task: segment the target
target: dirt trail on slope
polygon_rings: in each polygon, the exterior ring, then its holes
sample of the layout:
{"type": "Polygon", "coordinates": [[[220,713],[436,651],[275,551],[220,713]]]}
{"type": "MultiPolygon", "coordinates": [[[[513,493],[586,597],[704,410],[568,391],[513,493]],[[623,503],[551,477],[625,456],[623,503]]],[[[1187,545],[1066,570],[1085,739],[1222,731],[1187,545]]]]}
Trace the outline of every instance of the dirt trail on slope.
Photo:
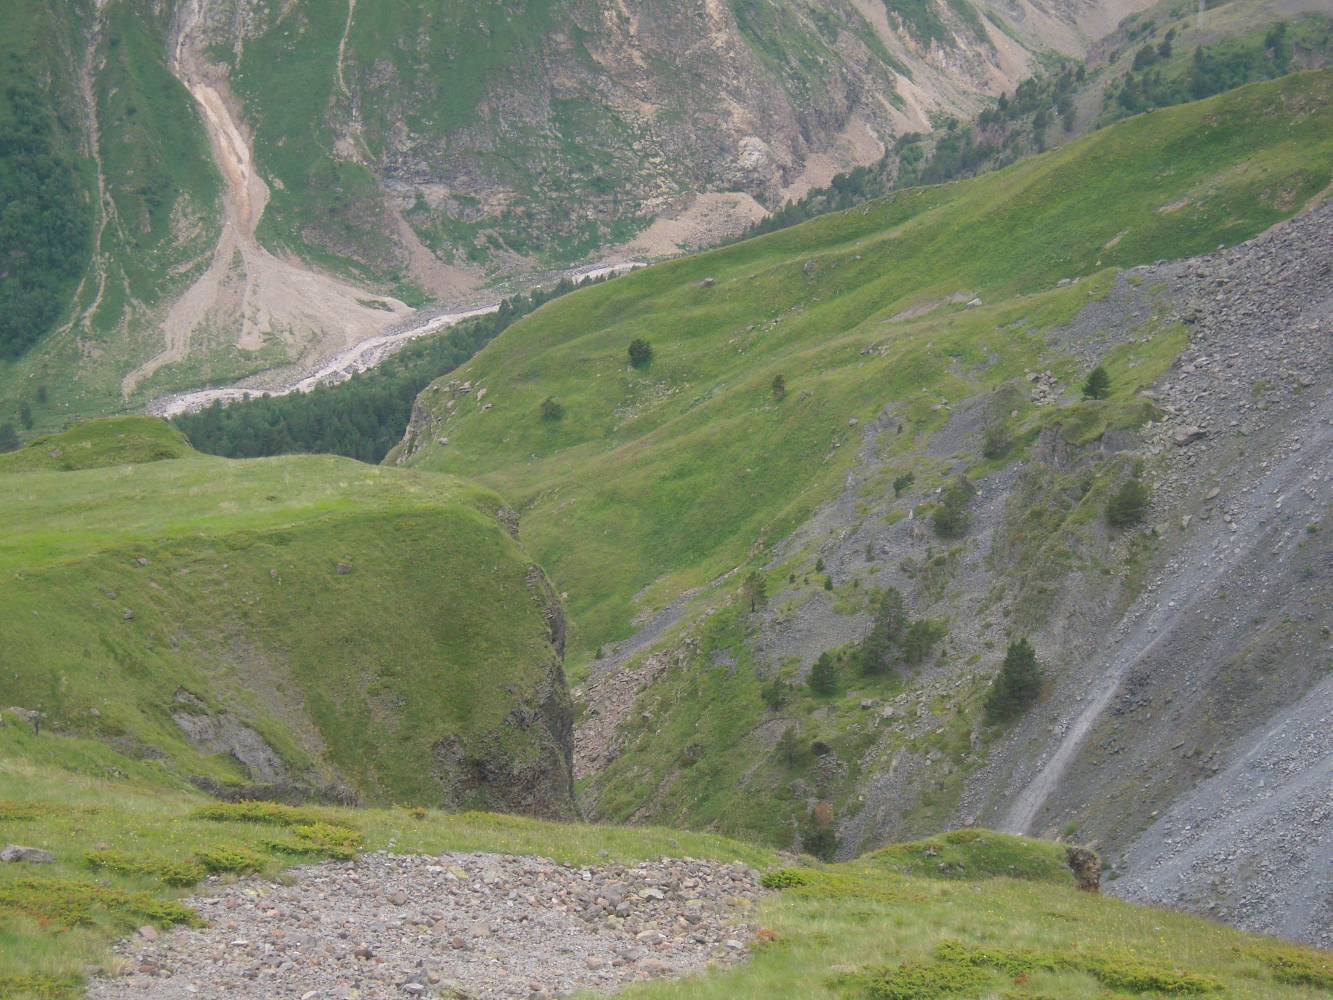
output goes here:
{"type": "Polygon", "coordinates": [[[276,337],[295,353],[308,355],[348,347],[381,333],[412,312],[405,304],[275,256],[259,245],[255,235],[269,198],[268,188],[256,172],[249,140],[234,114],[224,78],[202,60],[202,25],[210,0],[193,0],[179,12],[170,68],[198,103],[214,157],[225,182],[223,228],[209,268],[171,307],[162,327],[164,349],[124,378],[121,391],[127,398],[156,371],[187,356],[192,340],[204,331],[224,334],[242,350],[255,351],[276,337]]]}

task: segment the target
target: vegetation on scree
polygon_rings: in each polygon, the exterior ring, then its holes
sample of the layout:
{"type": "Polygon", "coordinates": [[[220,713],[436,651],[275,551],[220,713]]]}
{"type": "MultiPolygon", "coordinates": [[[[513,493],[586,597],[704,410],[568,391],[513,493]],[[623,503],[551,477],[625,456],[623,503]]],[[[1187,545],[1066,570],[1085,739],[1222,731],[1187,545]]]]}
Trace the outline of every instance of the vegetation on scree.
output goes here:
{"type": "Polygon", "coordinates": [[[1206,98],[1253,82],[1277,78],[1293,70],[1294,35],[1300,33],[1305,46],[1326,53],[1333,42],[1327,21],[1311,18],[1294,29],[1285,22],[1276,22],[1262,35],[1251,38],[1229,39],[1205,46],[1199,44],[1189,51],[1188,58],[1181,58],[1175,47],[1176,33],[1172,28],[1157,42],[1147,41],[1135,51],[1131,69],[1118,84],[1111,84],[1104,93],[1104,120],[1109,121],[1140,112],[1206,98]]]}
{"type": "Polygon", "coordinates": [[[951,539],[960,538],[966,534],[971,522],[969,507],[976,492],[976,486],[965,476],[961,476],[943,491],[933,514],[933,525],[936,533],[940,538],[951,539]]]}
{"type": "Polygon", "coordinates": [[[1082,387],[1082,395],[1084,399],[1103,400],[1109,396],[1110,388],[1110,380],[1109,375],[1103,366],[1097,365],[1089,374],[1082,387]]]}
{"type": "MultiPolygon", "coordinates": [[[[177,416],[173,421],[199,451],[231,458],[249,458],[298,453],[334,454],[376,464],[403,438],[417,396],[428,384],[465,363],[506,328],[544,304],[575,289],[608,280],[604,277],[583,279],[579,284],[565,279],[553,287],[506,299],[496,313],[463,322],[443,333],[413,341],[374,368],[337,385],[276,397],[261,395],[224,406],[220,401],[199,412],[177,416]]],[[[541,407],[542,418],[556,422],[564,415],[563,405],[550,398],[541,407]]]]}
{"type": "Polygon", "coordinates": [[[1135,477],[1126,481],[1108,501],[1105,514],[1107,523],[1113,528],[1125,528],[1141,523],[1146,514],[1151,497],[1150,489],[1141,479],[1135,477]]]}

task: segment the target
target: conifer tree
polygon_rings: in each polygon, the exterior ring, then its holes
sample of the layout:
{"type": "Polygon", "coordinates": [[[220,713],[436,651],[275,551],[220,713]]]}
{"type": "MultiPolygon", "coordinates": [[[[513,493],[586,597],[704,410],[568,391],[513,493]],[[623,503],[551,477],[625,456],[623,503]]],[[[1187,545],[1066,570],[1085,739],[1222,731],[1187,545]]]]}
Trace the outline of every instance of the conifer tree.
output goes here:
{"type": "Polygon", "coordinates": [[[1035,655],[1035,650],[1025,637],[1010,644],[1000,671],[993,682],[985,703],[985,709],[988,720],[992,722],[1000,722],[1016,717],[1036,701],[1040,694],[1042,672],[1035,655]]]}
{"type": "Polygon", "coordinates": [[[838,680],[834,661],[826,651],[820,655],[813,667],[809,676],[808,683],[811,691],[818,695],[827,696],[834,694],[837,690],[838,680]]]}
{"type": "Polygon", "coordinates": [[[1107,398],[1110,390],[1110,378],[1104,367],[1098,364],[1090,373],[1083,386],[1082,392],[1083,398],[1099,400],[1107,398]]]}

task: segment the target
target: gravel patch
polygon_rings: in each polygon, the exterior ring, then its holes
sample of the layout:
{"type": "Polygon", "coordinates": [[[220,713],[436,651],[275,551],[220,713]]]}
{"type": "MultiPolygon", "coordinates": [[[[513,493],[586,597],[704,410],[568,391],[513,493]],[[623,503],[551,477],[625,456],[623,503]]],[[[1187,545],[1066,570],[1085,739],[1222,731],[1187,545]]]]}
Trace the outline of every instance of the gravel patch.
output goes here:
{"type": "Polygon", "coordinates": [[[417,996],[478,1000],[557,997],[584,990],[608,993],[637,980],[685,974],[743,959],[754,929],[749,923],[759,891],[758,874],[745,866],[686,860],[665,860],[626,867],[572,868],[542,858],[463,853],[429,857],[376,853],[350,863],[330,863],[294,870],[289,885],[253,878],[210,886],[210,891],[189,901],[209,926],[160,934],[149,928],[117,948],[127,967],[124,976],[93,981],[87,994],[93,1000],[173,998],[348,1000],[417,996]]]}

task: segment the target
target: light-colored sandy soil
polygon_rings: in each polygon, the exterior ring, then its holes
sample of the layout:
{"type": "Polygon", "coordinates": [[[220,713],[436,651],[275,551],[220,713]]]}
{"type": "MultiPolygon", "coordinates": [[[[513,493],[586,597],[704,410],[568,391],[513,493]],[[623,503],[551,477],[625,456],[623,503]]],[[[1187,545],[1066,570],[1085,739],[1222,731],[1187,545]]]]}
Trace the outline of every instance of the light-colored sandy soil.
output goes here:
{"type": "Polygon", "coordinates": [[[162,325],[163,349],[124,378],[121,392],[129,398],[142,382],[164,366],[186,358],[193,336],[204,327],[230,331],[238,348],[253,352],[275,338],[289,345],[294,353],[318,354],[373,338],[412,312],[403,302],[375,293],[272,254],[258,243],[255,234],[268,200],[268,189],[254,167],[249,140],[237,116],[224,79],[209,69],[200,56],[198,30],[206,0],[194,0],[182,13],[170,67],[196,100],[224,183],[224,217],[222,231],[209,268],[169,309],[162,325]]]}

